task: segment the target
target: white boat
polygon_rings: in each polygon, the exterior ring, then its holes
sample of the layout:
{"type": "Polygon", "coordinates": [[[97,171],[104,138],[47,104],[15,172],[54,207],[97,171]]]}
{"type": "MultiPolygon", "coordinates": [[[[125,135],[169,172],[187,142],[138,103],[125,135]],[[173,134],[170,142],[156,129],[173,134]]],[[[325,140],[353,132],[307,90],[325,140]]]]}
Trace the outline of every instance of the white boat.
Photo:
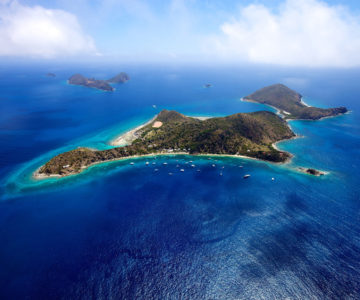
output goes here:
{"type": "Polygon", "coordinates": [[[245,179],[246,179],[250,177],[252,175],[249,174],[247,174],[242,177],[245,179]]]}
{"type": "Polygon", "coordinates": [[[167,165],[166,161],[165,163],[164,161],[163,165],[167,165]]]}
{"type": "Polygon", "coordinates": [[[202,170],[198,169],[197,168],[197,172],[200,172],[202,170]]]}
{"type": "Polygon", "coordinates": [[[146,165],[149,165],[149,162],[146,162],[146,165]]]}
{"type": "Polygon", "coordinates": [[[153,170],[156,172],[159,170],[157,169],[153,170]]]}
{"type": "Polygon", "coordinates": [[[170,176],[174,174],[172,173],[168,173],[170,176]]]}
{"type": "Polygon", "coordinates": [[[184,172],[184,169],[180,169],[181,172],[184,172]]]}
{"type": "Polygon", "coordinates": [[[221,176],[223,176],[223,173],[218,174],[221,176]]]}
{"type": "Polygon", "coordinates": [[[134,162],[131,162],[130,165],[134,165],[134,162]]]}
{"type": "Polygon", "coordinates": [[[192,164],[191,167],[195,168],[195,166],[196,165],[192,164]]]}
{"type": "Polygon", "coordinates": [[[212,167],[215,167],[217,165],[213,164],[212,167]]]}
{"type": "Polygon", "coordinates": [[[271,180],[274,181],[275,181],[275,178],[273,176],[271,180]]]}

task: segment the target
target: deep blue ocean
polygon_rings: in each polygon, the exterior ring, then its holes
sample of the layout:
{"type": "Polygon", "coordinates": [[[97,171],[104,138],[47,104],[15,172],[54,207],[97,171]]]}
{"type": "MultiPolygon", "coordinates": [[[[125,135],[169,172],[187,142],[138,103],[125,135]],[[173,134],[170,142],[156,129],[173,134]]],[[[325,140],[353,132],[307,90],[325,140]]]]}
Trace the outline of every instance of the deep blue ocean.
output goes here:
{"type": "Polygon", "coordinates": [[[360,70],[327,70],[240,66],[207,67],[203,66],[105,65],[48,64],[0,64],[0,299],[360,299],[360,70]],[[279,82],[285,84],[301,93],[308,104],[321,107],[346,106],[352,113],[319,121],[291,121],[291,128],[303,138],[279,143],[279,147],[296,155],[289,166],[281,166],[245,159],[180,156],[144,158],[115,162],[94,166],[79,175],[66,178],[36,181],[30,175],[54,155],[81,146],[101,149],[110,148],[109,142],[116,136],[147,121],[164,108],[195,116],[222,116],[235,113],[272,109],[262,105],[242,102],[240,98],[264,86],[279,82]],[[132,77],[126,84],[115,85],[116,91],[112,93],[66,84],[67,78],[75,73],[102,78],[109,78],[124,70],[132,77]],[[314,167],[330,174],[319,178],[295,172],[295,166],[314,167]],[[44,75],[49,72],[55,72],[55,79],[44,75]],[[204,83],[212,83],[212,88],[203,88],[204,83]],[[243,174],[251,174],[251,178],[244,180],[243,174]],[[178,164],[186,171],[179,173],[178,164]]]}

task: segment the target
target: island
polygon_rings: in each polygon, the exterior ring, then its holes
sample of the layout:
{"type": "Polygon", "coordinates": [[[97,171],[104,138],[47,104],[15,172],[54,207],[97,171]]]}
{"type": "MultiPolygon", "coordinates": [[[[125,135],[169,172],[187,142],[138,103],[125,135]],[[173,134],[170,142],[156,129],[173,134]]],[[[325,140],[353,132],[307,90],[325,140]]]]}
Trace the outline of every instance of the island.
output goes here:
{"type": "Polygon", "coordinates": [[[317,170],[312,168],[308,168],[298,167],[298,169],[300,172],[315,176],[321,176],[325,175],[325,172],[317,170]]]}
{"type": "Polygon", "coordinates": [[[57,74],[53,73],[50,72],[45,75],[48,77],[53,77],[53,78],[57,76],[55,75],[57,74]]]}
{"type": "Polygon", "coordinates": [[[71,84],[75,85],[79,85],[92,88],[95,88],[106,91],[114,91],[114,88],[105,80],[100,80],[92,78],[87,78],[80,74],[74,74],[68,79],[68,83],[71,84]]]}
{"type": "Polygon", "coordinates": [[[110,83],[124,83],[130,80],[130,78],[128,74],[124,72],[122,72],[112,78],[108,80],[106,80],[110,83]]]}
{"type": "Polygon", "coordinates": [[[282,114],[285,119],[294,119],[317,120],[322,118],[335,116],[346,113],[347,111],[346,107],[330,108],[326,108],[328,109],[314,107],[306,105],[302,100],[302,95],[282,84],[275,84],[261,89],[243,98],[244,101],[254,102],[269,105],[277,109],[282,114]]]}
{"type": "Polygon", "coordinates": [[[112,91],[116,90],[108,83],[124,83],[131,79],[130,78],[129,75],[124,72],[119,73],[119,74],[108,80],[97,79],[93,78],[88,78],[80,74],[75,74],[71,76],[68,80],[69,84],[85,86],[86,87],[95,88],[106,91],[112,91]]]}
{"type": "MultiPolygon", "coordinates": [[[[37,170],[34,174],[36,178],[46,178],[50,176],[66,176],[80,173],[84,169],[92,165],[104,162],[139,156],[173,154],[206,155],[226,155],[250,158],[276,163],[286,163],[293,157],[290,153],[279,150],[275,144],[280,141],[295,138],[295,134],[288,125],[287,121],[293,119],[317,120],[326,117],[335,116],[347,112],[346,107],[324,109],[309,106],[304,103],[300,94],[281,84],[276,84],[264,88],[244,98],[245,101],[251,101],[266,104],[274,107],[278,110],[278,114],[267,111],[260,111],[248,113],[238,113],[225,117],[203,118],[188,117],[176,111],[163,110],[147,123],[129,131],[115,140],[112,144],[117,147],[105,150],[95,150],[82,147],[57,155],[37,170]]],[[[311,168],[296,167],[296,170],[306,174],[317,176],[325,175],[327,173],[311,168]]],[[[90,80],[76,73],[72,79],[78,84],[93,84],[94,80],[90,80]]],[[[113,81],[120,80],[121,76],[113,81]]]]}
{"type": "Polygon", "coordinates": [[[291,158],[291,154],[277,149],[273,144],[282,140],[294,138],[296,136],[285,121],[274,113],[266,111],[261,111],[249,113],[239,113],[224,117],[218,117],[203,119],[188,117],[176,111],[163,110],[146,124],[137,128],[132,134],[133,138],[128,145],[105,150],[94,150],[86,148],[79,148],[57,155],[44,165],[38,169],[35,175],[36,178],[45,178],[51,176],[65,176],[79,173],[84,169],[94,164],[109,161],[138,156],[168,154],[215,155],[233,155],[259,159],[270,162],[283,163],[291,158]]]}

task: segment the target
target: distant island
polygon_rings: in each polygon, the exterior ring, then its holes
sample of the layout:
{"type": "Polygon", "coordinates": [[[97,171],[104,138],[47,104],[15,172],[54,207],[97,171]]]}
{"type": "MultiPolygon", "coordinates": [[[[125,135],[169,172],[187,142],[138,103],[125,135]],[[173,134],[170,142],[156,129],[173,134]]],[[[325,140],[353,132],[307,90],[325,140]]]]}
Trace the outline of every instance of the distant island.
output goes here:
{"type": "Polygon", "coordinates": [[[56,77],[56,74],[54,73],[47,73],[46,76],[49,77],[56,77]]]}
{"type": "Polygon", "coordinates": [[[78,85],[94,88],[95,88],[106,91],[112,91],[115,89],[105,80],[100,80],[92,78],[87,78],[80,74],[76,74],[72,76],[71,76],[68,81],[69,84],[78,85]]]}
{"type": "Polygon", "coordinates": [[[346,113],[347,111],[346,107],[330,108],[326,109],[308,106],[302,100],[302,96],[298,93],[292,90],[286,86],[282,84],[275,84],[261,89],[243,98],[243,100],[247,101],[260,103],[269,105],[275,107],[283,115],[285,119],[297,119],[318,120],[325,117],[330,117],[346,113]]]}
{"type": "Polygon", "coordinates": [[[122,72],[121,73],[112,78],[108,80],[104,80],[92,78],[88,78],[80,74],[75,74],[71,76],[68,80],[68,84],[79,85],[84,86],[92,88],[95,88],[106,91],[112,91],[116,90],[108,83],[123,83],[129,80],[130,80],[130,78],[126,73],[122,72]]]}
{"type": "Polygon", "coordinates": [[[130,80],[130,78],[128,74],[124,72],[122,72],[112,78],[108,80],[107,81],[107,82],[114,83],[124,83],[130,80]]]}
{"type": "Polygon", "coordinates": [[[97,163],[136,156],[163,154],[189,154],[196,155],[203,154],[233,155],[250,157],[272,162],[284,162],[291,158],[291,154],[276,149],[272,144],[279,141],[296,137],[284,120],[272,112],[262,111],[250,113],[239,113],[225,117],[210,118],[203,120],[185,116],[175,111],[162,110],[157,116],[148,123],[136,129],[132,134],[134,138],[129,145],[106,150],[93,150],[85,148],[79,148],[56,156],[39,169],[36,174],[37,178],[52,176],[63,176],[80,173],[84,168],[97,163]]]}

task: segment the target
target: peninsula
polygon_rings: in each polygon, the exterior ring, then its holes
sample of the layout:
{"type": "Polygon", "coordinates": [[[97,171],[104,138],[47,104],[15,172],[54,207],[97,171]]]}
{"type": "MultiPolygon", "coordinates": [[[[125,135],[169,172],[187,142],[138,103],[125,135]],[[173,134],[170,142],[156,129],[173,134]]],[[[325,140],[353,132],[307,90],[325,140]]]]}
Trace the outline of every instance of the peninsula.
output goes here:
{"type": "Polygon", "coordinates": [[[92,78],[88,78],[80,74],[75,74],[71,76],[68,80],[68,84],[79,85],[84,86],[92,88],[95,88],[106,91],[112,91],[116,90],[108,83],[123,83],[129,80],[130,80],[130,78],[126,73],[122,72],[121,73],[112,78],[108,80],[103,80],[92,78]]]}
{"type": "Polygon", "coordinates": [[[330,117],[346,113],[347,111],[346,107],[330,108],[326,109],[314,107],[310,107],[302,102],[302,96],[295,91],[282,84],[275,84],[261,89],[243,98],[246,101],[255,102],[272,106],[276,108],[283,115],[285,119],[295,119],[318,120],[325,117],[330,117]]]}
{"type": "Polygon", "coordinates": [[[272,144],[285,139],[292,139],[295,135],[284,120],[272,112],[264,111],[249,113],[239,113],[224,117],[211,118],[203,120],[186,116],[175,111],[162,110],[152,121],[137,129],[134,133],[135,139],[129,145],[105,150],[93,150],[86,148],[80,148],[57,155],[38,170],[35,175],[38,178],[53,176],[65,176],[79,173],[85,168],[94,164],[128,157],[161,154],[174,154],[179,153],[196,155],[203,154],[234,155],[250,157],[272,162],[285,162],[292,156],[288,152],[278,151],[272,144]]]}

